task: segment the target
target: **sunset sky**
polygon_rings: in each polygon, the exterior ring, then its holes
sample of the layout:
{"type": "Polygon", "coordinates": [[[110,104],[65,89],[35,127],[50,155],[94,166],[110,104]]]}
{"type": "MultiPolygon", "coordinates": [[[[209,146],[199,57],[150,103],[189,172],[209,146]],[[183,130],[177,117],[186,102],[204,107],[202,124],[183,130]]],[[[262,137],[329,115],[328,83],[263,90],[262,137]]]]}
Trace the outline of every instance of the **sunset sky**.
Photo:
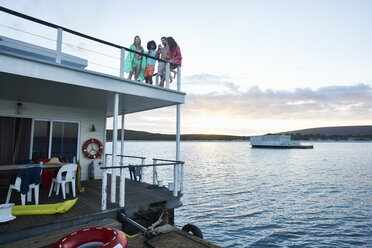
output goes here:
{"type": "MultiPolygon", "coordinates": [[[[372,125],[372,0],[256,0],[150,1],[129,1],[67,0],[61,1],[39,0],[0,0],[1,6],[124,46],[129,47],[135,35],[140,34],[143,44],[152,39],[159,43],[162,36],[173,36],[181,47],[183,57],[182,76],[182,90],[187,93],[186,102],[182,107],[181,124],[181,134],[194,133],[249,135],[327,126],[360,125],[372,125]]],[[[175,106],[145,113],[126,115],[126,128],[154,132],[175,133],[175,106]]],[[[22,26],[5,14],[0,12],[0,24],[22,26]]],[[[7,28],[0,25],[0,33],[7,28]]]]}

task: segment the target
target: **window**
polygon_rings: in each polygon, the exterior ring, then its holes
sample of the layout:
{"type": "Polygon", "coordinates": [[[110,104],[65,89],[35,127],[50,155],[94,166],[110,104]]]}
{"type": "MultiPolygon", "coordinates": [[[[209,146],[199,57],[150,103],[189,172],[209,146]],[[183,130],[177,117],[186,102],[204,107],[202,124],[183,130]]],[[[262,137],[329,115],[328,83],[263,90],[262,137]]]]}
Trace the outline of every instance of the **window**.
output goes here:
{"type": "Polygon", "coordinates": [[[43,121],[35,120],[34,123],[34,131],[33,144],[32,155],[32,159],[35,163],[38,159],[43,158],[48,158],[49,152],[49,142],[50,126],[50,122],[48,121],[43,121]]]}
{"type": "Polygon", "coordinates": [[[34,133],[33,137],[32,160],[36,161],[41,158],[46,158],[57,157],[61,161],[68,162],[72,162],[74,156],[78,158],[78,147],[79,127],[79,123],[75,122],[71,122],[39,120],[34,120],[34,133]]]}
{"type": "Polygon", "coordinates": [[[74,123],[58,122],[53,122],[52,142],[51,157],[58,157],[62,161],[72,161],[73,157],[77,155],[78,127],[78,123],[74,123]]]}

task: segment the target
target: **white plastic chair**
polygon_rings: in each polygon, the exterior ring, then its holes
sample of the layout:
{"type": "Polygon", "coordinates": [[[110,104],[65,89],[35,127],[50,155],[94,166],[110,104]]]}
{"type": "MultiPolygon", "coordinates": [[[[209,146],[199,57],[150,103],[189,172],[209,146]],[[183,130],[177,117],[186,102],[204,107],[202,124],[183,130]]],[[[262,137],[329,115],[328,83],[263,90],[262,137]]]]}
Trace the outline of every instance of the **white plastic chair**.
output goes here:
{"type": "MultiPolygon", "coordinates": [[[[13,188],[15,190],[16,190],[22,194],[21,195],[21,199],[22,205],[25,205],[25,197],[26,195],[21,193],[21,190],[21,185],[22,179],[19,177],[17,177],[15,182],[16,183],[9,186],[8,195],[7,194],[6,204],[9,203],[13,188]]],[[[29,184],[29,190],[27,193],[27,198],[28,202],[31,202],[32,200],[32,189],[34,189],[35,204],[38,205],[39,203],[39,184],[29,184]]]]}
{"type": "Polygon", "coordinates": [[[65,200],[66,196],[66,184],[69,185],[66,183],[71,183],[72,187],[73,194],[74,198],[76,196],[75,185],[75,181],[77,168],[77,164],[67,164],[63,166],[62,166],[58,172],[56,178],[53,178],[49,193],[49,197],[51,196],[53,189],[53,187],[56,192],[56,195],[59,195],[59,186],[61,185],[63,197],[65,200]]]}

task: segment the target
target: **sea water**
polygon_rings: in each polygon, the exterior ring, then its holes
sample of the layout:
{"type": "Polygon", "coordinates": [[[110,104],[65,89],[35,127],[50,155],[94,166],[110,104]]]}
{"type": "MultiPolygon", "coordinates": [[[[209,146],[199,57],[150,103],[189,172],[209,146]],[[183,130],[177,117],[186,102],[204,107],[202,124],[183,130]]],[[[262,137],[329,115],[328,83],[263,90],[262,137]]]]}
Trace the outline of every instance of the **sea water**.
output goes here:
{"type": "MultiPolygon", "coordinates": [[[[208,142],[188,141],[181,143],[181,158],[185,163],[183,206],[175,210],[175,225],[180,228],[187,223],[196,224],[202,231],[205,239],[223,247],[372,247],[372,142],[313,142],[314,149],[251,149],[249,142],[208,142]]],[[[148,157],[146,163],[152,163],[152,158],[175,159],[176,142],[150,142],[128,141],[125,144],[125,154],[148,157]]],[[[158,167],[158,175],[165,185],[172,182],[173,168],[158,167]]],[[[152,168],[145,168],[145,181],[152,182],[152,168]]]]}

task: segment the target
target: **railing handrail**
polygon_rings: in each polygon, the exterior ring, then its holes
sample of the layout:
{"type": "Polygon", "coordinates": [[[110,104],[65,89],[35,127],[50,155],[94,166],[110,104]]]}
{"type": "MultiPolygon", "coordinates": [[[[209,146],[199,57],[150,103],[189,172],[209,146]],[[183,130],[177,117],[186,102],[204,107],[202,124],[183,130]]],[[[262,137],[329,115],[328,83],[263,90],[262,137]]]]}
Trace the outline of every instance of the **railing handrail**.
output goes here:
{"type": "Polygon", "coordinates": [[[145,54],[116,44],[84,34],[55,24],[42,20],[36,18],[28,15],[23,14],[7,8],[0,6],[0,11],[2,11],[15,16],[25,19],[50,27],[57,29],[59,28],[66,32],[82,37],[88,39],[107,45],[121,49],[125,49],[127,51],[134,53],[163,62],[178,66],[175,63],[145,54]]]}
{"type": "Polygon", "coordinates": [[[118,169],[123,168],[140,167],[150,167],[159,166],[174,165],[178,163],[162,163],[160,164],[153,164],[137,165],[120,166],[108,166],[100,167],[100,169],[118,169]]]}
{"type": "MultiPolygon", "coordinates": [[[[121,155],[117,154],[116,156],[121,157],[131,158],[146,159],[146,157],[135,156],[127,155],[121,155]]],[[[105,154],[105,156],[113,156],[113,154],[105,154]]]]}
{"type": "Polygon", "coordinates": [[[151,160],[155,161],[159,161],[172,162],[175,164],[183,164],[186,162],[182,161],[173,160],[163,159],[154,158],[151,160]]]}

